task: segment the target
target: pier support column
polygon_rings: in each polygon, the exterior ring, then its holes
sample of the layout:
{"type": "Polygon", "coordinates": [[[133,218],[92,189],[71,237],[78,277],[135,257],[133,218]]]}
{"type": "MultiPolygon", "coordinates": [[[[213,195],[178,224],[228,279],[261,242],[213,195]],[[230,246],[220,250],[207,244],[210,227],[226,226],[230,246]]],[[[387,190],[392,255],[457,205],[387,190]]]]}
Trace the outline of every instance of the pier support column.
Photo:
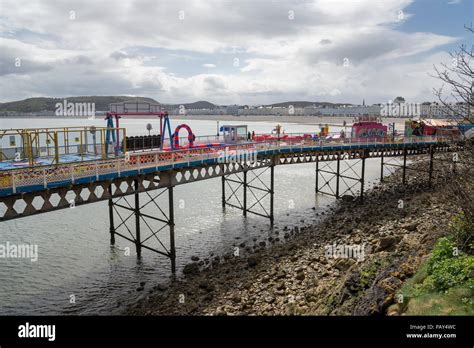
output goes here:
{"type": "Polygon", "coordinates": [[[274,221],[274,169],[275,165],[273,160],[272,162],[273,162],[270,168],[270,181],[271,179],[270,186],[270,222],[273,227],[274,221]]]}
{"type": "Polygon", "coordinates": [[[221,180],[222,186],[221,184],[222,190],[222,207],[225,211],[226,201],[225,184],[225,177],[224,174],[221,178],[221,180]]]}
{"type": "MultiPolygon", "coordinates": [[[[110,244],[113,245],[115,244],[115,233],[114,218],[113,205],[113,201],[111,197],[108,201],[109,215],[110,235],[110,244]]],[[[112,184],[111,182],[108,186],[108,191],[111,196],[112,196],[112,184]]]]}
{"type": "Polygon", "coordinates": [[[361,159],[362,163],[361,166],[361,170],[360,189],[360,201],[363,202],[364,197],[364,193],[365,175],[365,159],[366,161],[365,153],[364,155],[361,159]]]}
{"type": "Polygon", "coordinates": [[[384,152],[382,149],[381,158],[381,163],[380,178],[380,182],[383,183],[384,179],[384,152]]]}
{"type": "Polygon", "coordinates": [[[223,206],[228,206],[242,210],[244,216],[248,216],[249,213],[268,218],[269,218],[272,225],[274,220],[274,170],[275,162],[272,160],[267,166],[251,169],[244,167],[241,172],[224,175],[222,180],[223,186],[223,206]],[[228,188],[228,193],[226,193],[225,186],[228,188]]]}
{"type": "Polygon", "coordinates": [[[315,180],[315,192],[318,193],[319,191],[319,156],[316,156],[316,163],[315,180]]]}
{"type": "Polygon", "coordinates": [[[130,187],[135,191],[129,195],[122,196],[112,201],[114,217],[116,224],[114,227],[114,234],[134,244],[136,248],[137,256],[140,259],[142,250],[145,249],[169,258],[171,262],[171,270],[174,274],[176,270],[175,224],[174,211],[174,186],[168,181],[161,187],[153,191],[145,189],[153,179],[146,179],[141,177],[128,183],[130,187]],[[138,194],[142,195],[141,199],[138,194]]]}
{"type": "Polygon", "coordinates": [[[244,171],[243,174],[243,215],[246,216],[247,216],[247,185],[248,187],[247,180],[247,171],[244,171]]]}
{"type": "Polygon", "coordinates": [[[433,167],[434,155],[434,150],[433,146],[431,146],[429,152],[430,156],[429,171],[428,187],[431,188],[432,188],[433,167]]]}
{"type": "Polygon", "coordinates": [[[407,167],[406,166],[407,156],[407,152],[406,148],[404,148],[403,153],[403,166],[402,171],[403,169],[403,174],[402,183],[405,184],[406,184],[407,180],[406,179],[406,171],[407,167]]]}
{"type": "Polygon", "coordinates": [[[169,187],[168,189],[169,207],[169,218],[168,222],[170,234],[170,249],[169,256],[171,260],[171,267],[172,273],[176,273],[176,260],[175,239],[175,235],[174,230],[175,226],[174,217],[174,204],[173,187],[169,187]]]}
{"type": "Polygon", "coordinates": [[[339,154],[337,160],[336,177],[336,199],[340,198],[339,197],[340,178],[340,158],[339,154]]]}
{"type": "Polygon", "coordinates": [[[134,182],[135,193],[134,196],[135,206],[134,210],[135,218],[135,225],[136,239],[135,237],[136,252],[138,257],[141,257],[141,246],[140,225],[140,211],[139,194],[138,190],[139,188],[139,184],[138,179],[135,179],[134,182]]]}
{"type": "Polygon", "coordinates": [[[323,158],[319,159],[317,168],[316,191],[317,194],[322,194],[334,197],[338,199],[346,195],[351,195],[354,199],[358,198],[362,199],[363,195],[365,176],[365,161],[369,156],[369,152],[358,152],[338,154],[331,158],[323,158]],[[355,190],[356,187],[360,187],[360,191],[355,190]],[[361,168],[358,167],[361,163],[361,168]]]}

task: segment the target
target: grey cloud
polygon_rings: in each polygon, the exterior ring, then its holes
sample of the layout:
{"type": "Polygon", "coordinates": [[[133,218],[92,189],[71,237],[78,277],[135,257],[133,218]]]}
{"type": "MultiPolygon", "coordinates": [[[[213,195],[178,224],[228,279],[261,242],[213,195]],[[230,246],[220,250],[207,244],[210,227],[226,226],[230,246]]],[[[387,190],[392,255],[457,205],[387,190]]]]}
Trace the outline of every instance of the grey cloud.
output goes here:
{"type": "Polygon", "coordinates": [[[79,55],[74,57],[65,59],[58,61],[58,64],[62,64],[85,65],[93,65],[94,63],[93,59],[83,55],[79,55]]]}
{"type": "Polygon", "coordinates": [[[110,54],[110,57],[116,60],[121,60],[129,57],[128,54],[125,53],[121,51],[115,51],[110,54]]]}
{"type": "Polygon", "coordinates": [[[9,74],[26,75],[38,72],[50,71],[52,69],[51,65],[37,62],[28,58],[22,58],[22,54],[14,54],[19,52],[9,52],[3,51],[0,57],[0,76],[9,75],[9,74]]]}
{"type": "Polygon", "coordinates": [[[349,38],[343,39],[331,45],[323,45],[323,47],[317,45],[306,47],[299,52],[309,64],[313,64],[326,61],[341,65],[346,57],[351,64],[359,64],[363,62],[385,57],[393,59],[390,55],[401,57],[407,56],[427,51],[442,44],[453,42],[455,39],[449,37],[427,33],[420,37],[416,38],[396,32],[380,29],[378,31],[366,34],[359,34],[354,31],[354,38],[349,38]]]}
{"type": "Polygon", "coordinates": [[[221,78],[213,76],[209,76],[204,79],[204,88],[210,90],[226,89],[225,88],[225,84],[223,80],[221,78]]]}

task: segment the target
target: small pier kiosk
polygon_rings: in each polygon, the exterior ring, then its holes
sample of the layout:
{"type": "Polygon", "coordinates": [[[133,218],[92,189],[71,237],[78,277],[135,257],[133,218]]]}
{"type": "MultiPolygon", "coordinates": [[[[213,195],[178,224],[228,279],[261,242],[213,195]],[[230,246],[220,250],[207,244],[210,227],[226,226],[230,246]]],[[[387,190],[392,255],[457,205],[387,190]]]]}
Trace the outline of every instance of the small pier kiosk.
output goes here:
{"type": "Polygon", "coordinates": [[[220,128],[220,130],[223,135],[225,144],[235,144],[245,142],[248,140],[247,125],[225,125],[220,128]]]}

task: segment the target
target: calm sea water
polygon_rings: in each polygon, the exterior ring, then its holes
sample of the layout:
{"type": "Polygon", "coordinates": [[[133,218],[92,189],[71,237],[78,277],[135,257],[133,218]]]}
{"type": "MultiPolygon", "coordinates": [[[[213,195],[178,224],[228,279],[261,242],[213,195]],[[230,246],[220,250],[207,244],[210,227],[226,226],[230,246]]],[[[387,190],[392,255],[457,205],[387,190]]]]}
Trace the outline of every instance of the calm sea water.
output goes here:
{"type": "MultiPolygon", "coordinates": [[[[118,312],[123,305],[133,303],[146,294],[152,286],[170,281],[171,274],[169,259],[143,249],[141,260],[137,260],[132,243],[117,237],[114,248],[109,245],[109,227],[107,202],[97,203],[0,223],[0,244],[38,244],[38,262],[32,262],[26,259],[0,259],[0,314],[112,314],[118,312]],[[145,281],[145,290],[139,292],[135,290],[145,281]],[[130,255],[125,255],[127,246],[131,251],[130,255]]],[[[267,219],[249,214],[245,219],[240,210],[229,208],[223,211],[221,205],[221,178],[207,180],[175,187],[175,227],[178,275],[194,254],[202,259],[231,252],[235,246],[244,243],[250,245],[265,240],[272,232],[267,219]]],[[[275,228],[309,225],[318,221],[317,213],[323,211],[333,202],[333,198],[315,195],[315,164],[299,164],[275,167],[275,228]]],[[[0,129],[11,128],[58,127],[95,125],[104,126],[104,120],[54,119],[0,119],[0,129]]],[[[196,135],[215,134],[217,126],[216,121],[182,120],[171,120],[172,128],[183,122],[188,123],[196,135]]],[[[153,122],[156,129],[160,127],[154,119],[122,119],[121,126],[127,128],[127,135],[146,134],[146,123],[153,122]]],[[[366,161],[366,188],[377,181],[380,171],[380,161],[375,159],[366,161]]],[[[285,132],[316,132],[318,127],[300,124],[282,123],[285,132]]],[[[271,131],[276,124],[269,122],[246,122],[250,129],[258,133],[271,131]]],[[[243,123],[237,122],[221,121],[221,125],[243,123]]],[[[160,198],[159,203],[166,204],[166,200],[160,198]]]]}

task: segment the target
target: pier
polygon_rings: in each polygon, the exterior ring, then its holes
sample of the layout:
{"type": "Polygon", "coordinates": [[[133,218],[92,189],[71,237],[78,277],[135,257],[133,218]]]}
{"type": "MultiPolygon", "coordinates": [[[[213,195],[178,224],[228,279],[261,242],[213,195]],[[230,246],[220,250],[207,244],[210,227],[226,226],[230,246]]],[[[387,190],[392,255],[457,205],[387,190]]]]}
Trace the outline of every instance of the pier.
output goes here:
{"type": "Polygon", "coordinates": [[[357,199],[363,205],[366,159],[380,158],[380,180],[383,181],[385,168],[401,168],[403,184],[407,184],[408,170],[407,159],[413,156],[427,156],[428,187],[431,187],[435,168],[436,154],[463,149],[459,139],[453,132],[440,130],[438,135],[405,136],[396,133],[394,127],[391,135],[378,117],[364,116],[351,126],[352,132],[347,135],[344,131],[330,134],[328,124],[318,133],[285,134],[279,125],[269,134],[251,134],[245,125],[223,125],[220,130],[222,134],[197,137],[187,124],[179,124],[172,133],[167,111],[162,110],[159,104],[124,102],[110,105],[110,111],[106,115],[106,127],[85,127],[0,130],[0,222],[108,200],[108,211],[110,242],[114,246],[116,235],[132,243],[139,258],[143,248],[169,258],[174,273],[176,257],[174,205],[174,186],[221,177],[222,209],[232,208],[241,210],[244,216],[252,214],[268,219],[270,225],[274,225],[275,166],[315,163],[315,188],[308,188],[310,192],[341,198],[357,199]],[[159,135],[127,137],[125,128],[120,128],[119,121],[122,116],[134,117],[143,115],[159,117],[159,135]],[[188,132],[186,137],[178,136],[181,130],[188,132]]]}
{"type": "MultiPolygon", "coordinates": [[[[110,243],[114,245],[116,236],[122,237],[135,245],[139,257],[143,248],[170,258],[173,272],[175,270],[176,248],[174,241],[174,187],[202,180],[221,177],[222,193],[222,208],[230,207],[242,210],[244,215],[254,214],[268,218],[270,225],[274,222],[274,198],[275,166],[305,163],[315,163],[315,186],[311,191],[340,198],[348,195],[363,202],[365,170],[365,161],[369,158],[380,158],[381,181],[384,167],[391,166],[401,167],[403,171],[403,182],[406,183],[408,174],[407,160],[410,156],[423,155],[429,159],[426,170],[429,174],[428,187],[435,172],[435,154],[459,149],[459,145],[449,139],[441,137],[388,137],[373,141],[357,139],[320,140],[302,139],[297,141],[280,140],[218,146],[211,148],[193,148],[164,151],[153,149],[137,152],[127,152],[111,157],[99,152],[93,155],[79,154],[53,154],[51,163],[40,160],[0,171],[0,204],[5,205],[0,213],[0,222],[107,200],[110,228],[110,243]],[[159,206],[156,201],[159,196],[167,196],[168,207],[159,206]],[[240,154],[253,152],[256,157],[240,156],[222,156],[226,153],[240,154]],[[141,211],[148,205],[154,206],[155,214],[151,215],[141,211]],[[161,227],[157,230],[150,227],[150,220],[160,223],[161,227]],[[141,232],[147,227],[152,233],[145,239],[141,232]],[[353,170],[357,163],[361,163],[360,171],[353,170]],[[165,234],[168,238],[167,247],[162,241],[165,234]],[[253,203],[249,205],[249,196],[253,197],[253,203]],[[392,159],[399,159],[397,164],[392,159]]],[[[9,161],[3,161],[4,168],[8,166],[9,161]]],[[[95,144],[100,147],[106,148],[105,144],[95,144]]]]}

